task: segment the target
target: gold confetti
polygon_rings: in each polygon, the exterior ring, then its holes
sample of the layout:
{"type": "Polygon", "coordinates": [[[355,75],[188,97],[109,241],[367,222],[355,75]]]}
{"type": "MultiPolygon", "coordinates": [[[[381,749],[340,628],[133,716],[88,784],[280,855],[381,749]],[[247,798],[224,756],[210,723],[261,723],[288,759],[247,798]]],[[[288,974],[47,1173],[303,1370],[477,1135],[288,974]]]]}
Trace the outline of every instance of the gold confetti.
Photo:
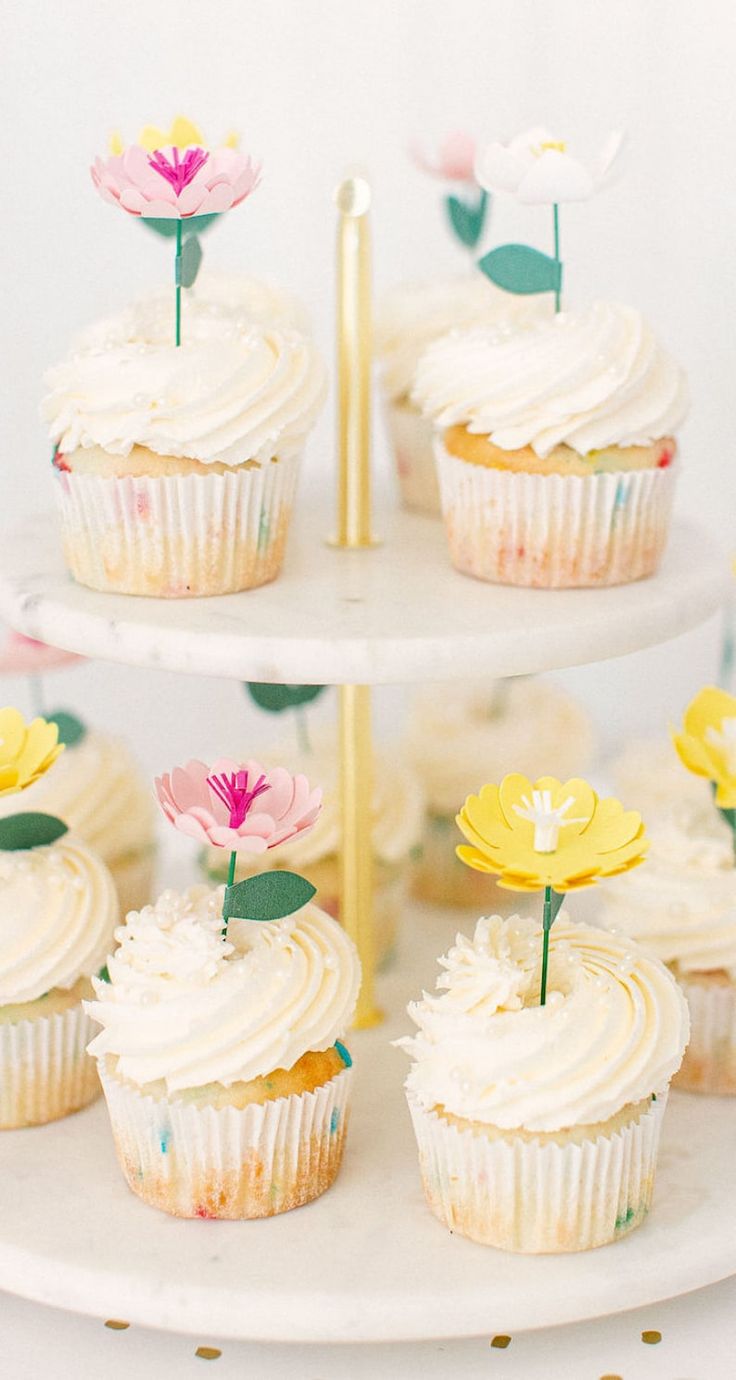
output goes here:
{"type": "Polygon", "coordinates": [[[116,1319],[109,1319],[104,1322],[104,1326],[112,1330],[120,1331],[128,1329],[130,1325],[127,1321],[116,1319]]]}
{"type": "Polygon", "coordinates": [[[609,1374],[605,1374],[598,1379],[601,1380],[622,1380],[622,1377],[619,1375],[609,1374]]]}
{"type": "Polygon", "coordinates": [[[660,1331],[656,1330],[646,1330],[641,1332],[641,1339],[643,1343],[652,1345],[657,1344],[662,1341],[662,1335],[660,1331]]]}
{"type": "Polygon", "coordinates": [[[511,1337],[503,1334],[498,1334],[493,1337],[489,1345],[494,1348],[503,1349],[507,1348],[511,1342],[511,1337]]]}
{"type": "Polygon", "coordinates": [[[221,1350],[215,1347],[201,1346],[195,1350],[195,1355],[201,1359],[212,1360],[219,1358],[222,1355],[221,1350]]]}

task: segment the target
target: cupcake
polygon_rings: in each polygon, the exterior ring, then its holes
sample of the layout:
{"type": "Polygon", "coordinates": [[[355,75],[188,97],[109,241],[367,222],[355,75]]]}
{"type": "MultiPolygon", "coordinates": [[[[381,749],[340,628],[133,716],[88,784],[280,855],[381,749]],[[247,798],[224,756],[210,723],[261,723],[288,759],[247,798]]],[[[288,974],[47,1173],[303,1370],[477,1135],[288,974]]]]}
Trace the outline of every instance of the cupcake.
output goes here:
{"type": "Polygon", "coordinates": [[[452,563],[462,572],[490,582],[538,587],[599,586],[632,581],[652,574],[657,568],[666,544],[677,469],[675,435],[688,410],[685,376],[635,309],[600,300],[580,311],[564,311],[511,334],[487,326],[448,335],[429,346],[417,365],[412,400],[437,430],[435,445],[442,504],[452,563]]]}
{"type": "MultiPolygon", "coordinates": [[[[97,730],[83,730],[80,724],[81,737],[66,749],[52,771],[35,781],[24,794],[24,809],[41,811],[61,818],[78,839],[86,843],[107,866],[115,884],[121,914],[140,908],[152,898],[155,857],[154,801],[128,746],[120,739],[97,730]]],[[[0,820],[17,811],[17,803],[14,797],[0,797],[0,820]]]]}
{"type": "Polygon", "coordinates": [[[253,324],[225,336],[192,333],[179,347],[162,341],[81,348],[46,375],[50,391],[43,406],[52,439],[66,563],[76,580],[98,590],[168,597],[217,595],[255,587],[276,578],[282,565],[301,452],[325,397],[325,368],[312,342],[301,333],[253,324]]]}
{"type": "Polygon", "coordinates": [[[167,890],[154,905],[132,914],[116,933],[119,946],[108,962],[110,982],[95,982],[96,998],[86,1009],[101,1028],[89,1048],[98,1060],[118,1156],[129,1187],[148,1204],[180,1217],[247,1218],[270,1216],[307,1203],[330,1187],[339,1169],[346,1132],[351,1058],[341,1039],[354,1010],[360,977],[357,953],[341,927],[312,903],[271,923],[231,918],[223,935],[224,887],[213,891],[201,885],[182,893],[167,890]]]}
{"type": "Polygon", "coordinates": [[[687,821],[697,819],[701,822],[711,811],[711,793],[707,783],[684,770],[670,742],[664,737],[632,740],[610,761],[609,770],[616,792],[622,797],[637,802],[637,806],[652,825],[659,821],[679,820],[687,826],[687,821]]]}
{"type": "Polygon", "coordinates": [[[498,780],[514,765],[533,780],[543,767],[562,779],[581,774],[588,766],[594,750],[594,733],[589,717],[576,701],[553,682],[539,678],[519,678],[495,682],[479,682],[457,686],[434,686],[421,690],[412,704],[406,752],[422,783],[427,801],[421,853],[414,874],[413,892],[421,899],[440,905],[479,909],[490,906],[507,909],[509,894],[499,890],[491,878],[461,865],[453,850],[457,804],[477,785],[479,770],[498,780]]]}
{"type": "Polygon", "coordinates": [[[430,343],[453,329],[503,321],[507,328],[528,321],[546,309],[540,302],[520,301],[500,291],[478,273],[433,281],[408,283],[397,286],[385,296],[378,313],[375,346],[380,366],[380,380],[386,426],[396,465],[402,502],[409,509],[440,516],[440,498],[433,451],[433,430],[431,421],[424,417],[410,396],[419,357],[430,343]]]}
{"type": "MultiPolygon", "coordinates": [[[[373,910],[375,950],[378,963],[385,965],[392,956],[400,918],[405,908],[412,865],[421,838],[424,803],[421,787],[413,768],[393,751],[376,752],[373,786],[373,910]]],[[[296,753],[279,748],[269,753],[270,761],[296,761],[297,769],[322,783],[322,810],[313,828],[284,842],[273,855],[238,854],[235,877],[240,879],[266,867],[303,873],[316,888],[316,901],[326,912],[340,921],[340,852],[342,833],[337,747],[333,735],[314,735],[313,751],[296,753]]],[[[221,849],[207,847],[202,854],[203,871],[209,881],[217,883],[225,880],[228,865],[221,849]]]]}
{"type": "Polygon", "coordinates": [[[538,922],[521,916],[480,918],[471,940],[461,935],[441,961],[440,991],[408,1006],[418,1034],[399,1041],[413,1060],[405,1088],[418,1145],[424,1192],[432,1212],[452,1231],[507,1251],[536,1253],[584,1250],[616,1241],[641,1224],[650,1209],[660,1132],[670,1079],[679,1066],[689,1034],[685,999],[667,969],[633,943],[596,928],[571,921],[562,913],[550,933],[547,1001],[539,1005],[542,930],[538,922]]]}

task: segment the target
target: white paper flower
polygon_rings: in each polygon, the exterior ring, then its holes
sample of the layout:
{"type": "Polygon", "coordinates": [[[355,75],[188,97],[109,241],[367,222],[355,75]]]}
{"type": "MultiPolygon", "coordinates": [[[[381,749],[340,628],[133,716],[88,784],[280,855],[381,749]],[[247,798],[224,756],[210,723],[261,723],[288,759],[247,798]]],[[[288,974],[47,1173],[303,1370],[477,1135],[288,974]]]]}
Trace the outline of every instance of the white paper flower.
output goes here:
{"type": "Polygon", "coordinates": [[[549,204],[587,200],[607,180],[610,169],[622,145],[623,132],[613,132],[595,157],[584,163],[570,154],[565,142],[556,138],[542,127],[534,127],[505,144],[494,142],[482,148],[476,158],[475,173],[480,186],[492,192],[511,192],[519,202],[529,204],[549,204]]]}

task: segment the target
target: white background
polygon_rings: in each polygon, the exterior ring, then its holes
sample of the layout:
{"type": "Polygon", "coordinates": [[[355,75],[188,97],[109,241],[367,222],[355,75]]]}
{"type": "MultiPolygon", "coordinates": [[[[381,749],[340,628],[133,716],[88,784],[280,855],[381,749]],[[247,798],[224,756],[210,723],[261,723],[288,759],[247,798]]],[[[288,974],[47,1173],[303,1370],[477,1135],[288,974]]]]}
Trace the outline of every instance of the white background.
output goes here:
{"type": "MultiPolygon", "coordinates": [[[[682,437],[684,464],[678,507],[703,519],[732,551],[736,483],[732,444],[735,203],[736,109],[731,98],[736,58],[736,21],[728,0],[616,0],[353,0],[66,0],[4,0],[3,176],[5,437],[1,524],[52,502],[47,440],[37,416],[43,370],[64,352],[74,329],[171,275],[170,252],[158,239],[95,196],[86,169],[114,127],[132,139],[144,121],[165,124],[179,109],[194,116],[213,139],[233,126],[264,165],[263,185],[249,202],[221,221],[206,242],[209,265],[268,275],[298,291],[308,302],[323,351],[332,360],[334,185],[349,165],[363,166],[374,183],[375,286],[463,268],[463,255],[446,234],[439,204],[442,188],[412,168],[405,151],[412,136],[435,137],[462,125],[483,138],[509,135],[539,119],[591,149],[615,126],[625,126],[630,138],[618,184],[593,202],[564,208],[562,227],[568,301],[606,295],[640,305],[689,372],[694,406],[682,437]]],[[[129,704],[136,702],[135,737],[146,763],[159,766],[182,751],[220,748],[263,728],[249,719],[238,686],[97,666],[84,668],[64,683],[62,696],[102,724],[130,723],[129,704]]],[[[665,723],[700,684],[715,675],[718,633],[713,625],[659,651],[570,674],[568,679],[587,699],[607,738],[665,723]]],[[[548,213],[507,203],[497,205],[490,235],[528,239],[547,248],[548,213]]],[[[312,441],[302,490],[333,466],[332,400],[312,441]]],[[[383,721],[399,719],[406,696],[392,691],[379,696],[383,721]]],[[[388,475],[387,459],[377,426],[376,465],[388,475]]]]}

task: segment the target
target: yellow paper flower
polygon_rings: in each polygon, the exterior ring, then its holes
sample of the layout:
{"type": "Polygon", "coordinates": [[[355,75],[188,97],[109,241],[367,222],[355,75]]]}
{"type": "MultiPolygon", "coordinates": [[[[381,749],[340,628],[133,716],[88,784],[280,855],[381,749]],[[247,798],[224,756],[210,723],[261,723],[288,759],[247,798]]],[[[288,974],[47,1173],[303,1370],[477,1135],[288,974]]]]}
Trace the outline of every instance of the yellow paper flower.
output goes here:
{"type": "Polygon", "coordinates": [[[58,728],[56,724],[37,717],[28,725],[19,711],[13,708],[0,709],[0,797],[22,791],[47,772],[63,750],[63,744],[58,744],[58,728]]]}
{"type": "Polygon", "coordinates": [[[510,774],[498,785],[486,784],[477,795],[469,795],[456,821],[471,846],[459,845],[457,855],[469,866],[495,876],[501,888],[532,893],[548,886],[561,893],[588,887],[602,878],[627,871],[642,862],[648,845],[641,817],[636,811],[625,811],[620,802],[612,798],[600,800],[590,785],[580,778],[561,783],[554,777],[543,777],[533,783],[521,774],[510,774]]]}
{"type": "MultiPolygon", "coordinates": [[[[154,153],[159,149],[175,147],[181,150],[194,146],[206,149],[209,147],[200,128],[186,117],[180,115],[175,117],[169,130],[164,130],[148,124],[141,130],[137,142],[147,153],[154,153]]],[[[120,133],[116,131],[110,136],[109,149],[111,154],[118,156],[123,154],[126,146],[120,133]]],[[[225,147],[236,149],[239,145],[239,134],[231,130],[222,142],[225,147]]]]}
{"type": "Polygon", "coordinates": [[[711,780],[716,786],[715,800],[720,809],[736,808],[736,697],[716,687],[705,687],[694,698],[685,712],[682,733],[673,733],[674,745],[683,764],[693,773],[711,780]]]}

